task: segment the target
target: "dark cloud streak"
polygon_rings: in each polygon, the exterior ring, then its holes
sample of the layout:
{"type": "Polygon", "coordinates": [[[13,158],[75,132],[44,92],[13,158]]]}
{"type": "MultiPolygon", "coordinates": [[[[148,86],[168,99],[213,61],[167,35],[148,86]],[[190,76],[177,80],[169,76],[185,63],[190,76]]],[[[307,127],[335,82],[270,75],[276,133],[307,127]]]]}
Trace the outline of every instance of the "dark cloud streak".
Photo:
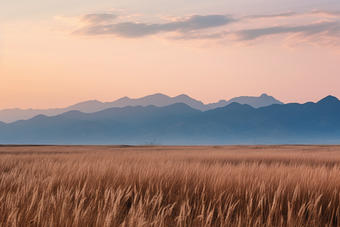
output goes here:
{"type": "Polygon", "coordinates": [[[90,24],[94,24],[109,23],[111,22],[119,16],[115,15],[107,13],[108,14],[85,14],[75,18],[81,22],[90,24]]]}
{"type": "Polygon", "coordinates": [[[315,14],[327,16],[334,17],[340,17],[340,10],[314,10],[309,14],[315,14]]]}
{"type": "Polygon", "coordinates": [[[253,29],[237,31],[235,34],[239,37],[238,41],[245,41],[254,40],[264,36],[268,36],[272,35],[288,33],[295,33],[293,34],[299,33],[304,36],[309,36],[326,32],[330,34],[336,35],[340,35],[339,34],[340,29],[339,22],[323,21],[325,22],[320,22],[306,25],[289,27],[290,26],[279,26],[264,28],[257,29],[253,29]]]}
{"type": "Polygon", "coordinates": [[[176,35],[170,36],[165,37],[170,40],[217,40],[222,39],[227,37],[225,36],[232,34],[230,31],[219,31],[221,32],[209,33],[211,34],[193,33],[183,33],[176,35]]]}
{"type": "Polygon", "coordinates": [[[74,34],[89,35],[111,35],[128,38],[137,38],[155,34],[162,32],[172,32],[174,31],[187,32],[217,27],[226,25],[238,21],[229,15],[208,15],[204,16],[200,15],[194,15],[180,21],[175,21],[167,23],[161,24],[152,24],[132,22],[126,22],[113,24],[99,25],[92,25],[84,27],[74,32],[74,34]]]}
{"type": "Polygon", "coordinates": [[[286,17],[290,17],[298,15],[296,12],[292,11],[288,11],[288,12],[279,13],[275,14],[261,15],[255,15],[245,16],[244,18],[256,19],[265,18],[275,18],[286,17]]]}
{"type": "Polygon", "coordinates": [[[216,30],[208,30],[238,22],[247,21],[259,18],[288,18],[298,15],[307,16],[312,14],[319,15],[323,15],[335,17],[340,17],[340,11],[336,10],[332,11],[326,10],[315,10],[309,13],[301,14],[291,11],[281,13],[264,15],[251,15],[237,19],[230,15],[193,15],[177,19],[173,21],[165,23],[146,23],[130,21],[124,22],[112,22],[117,18],[122,17],[111,14],[87,14],[71,18],[71,19],[82,23],[82,27],[72,32],[73,35],[88,36],[109,36],[127,38],[139,38],[157,34],[161,34],[162,37],[169,40],[214,40],[218,42],[223,41],[230,43],[245,42],[257,40],[263,37],[270,37],[276,35],[286,35],[289,41],[322,45],[335,46],[340,44],[340,28],[340,21],[335,19],[332,21],[326,20],[300,25],[285,25],[271,26],[253,29],[229,30],[224,28],[216,30]]]}

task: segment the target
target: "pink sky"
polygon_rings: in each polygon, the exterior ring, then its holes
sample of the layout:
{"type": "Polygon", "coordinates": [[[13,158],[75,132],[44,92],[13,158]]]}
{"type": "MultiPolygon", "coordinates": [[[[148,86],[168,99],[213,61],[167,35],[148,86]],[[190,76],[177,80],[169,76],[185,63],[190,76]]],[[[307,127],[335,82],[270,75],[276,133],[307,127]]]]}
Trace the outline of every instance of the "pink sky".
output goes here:
{"type": "Polygon", "coordinates": [[[75,0],[69,7],[62,7],[62,0],[59,8],[53,6],[54,0],[42,8],[26,12],[20,7],[16,15],[12,3],[7,3],[9,13],[1,18],[0,63],[0,109],[11,108],[43,108],[64,107],[86,100],[113,101],[124,96],[136,98],[155,93],[161,93],[171,96],[186,94],[205,103],[209,103],[238,96],[258,96],[264,93],[271,95],[283,102],[298,102],[317,101],[328,95],[340,96],[340,47],[340,14],[338,1],[323,1],[323,8],[320,1],[313,1],[310,7],[305,0],[297,4],[290,1],[286,4],[281,0],[279,6],[269,5],[264,1],[258,1],[269,6],[265,9],[244,7],[234,1],[225,9],[218,6],[225,3],[215,0],[209,4],[199,1],[196,5],[189,0],[186,4],[175,1],[173,8],[166,10],[150,4],[146,10],[140,2],[135,6],[132,0],[125,3],[118,1],[117,7],[103,0],[101,5],[94,8],[75,0]]]}

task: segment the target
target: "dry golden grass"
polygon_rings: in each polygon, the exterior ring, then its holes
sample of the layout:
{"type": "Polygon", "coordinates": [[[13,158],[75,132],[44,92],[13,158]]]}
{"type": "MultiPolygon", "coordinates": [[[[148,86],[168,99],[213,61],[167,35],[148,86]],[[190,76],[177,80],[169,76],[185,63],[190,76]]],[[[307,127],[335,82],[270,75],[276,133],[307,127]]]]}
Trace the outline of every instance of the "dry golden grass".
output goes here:
{"type": "Polygon", "coordinates": [[[132,147],[114,146],[34,146],[11,147],[1,146],[0,151],[0,226],[156,226],[293,226],[340,226],[340,146],[263,146],[173,147],[151,146],[132,147]]]}

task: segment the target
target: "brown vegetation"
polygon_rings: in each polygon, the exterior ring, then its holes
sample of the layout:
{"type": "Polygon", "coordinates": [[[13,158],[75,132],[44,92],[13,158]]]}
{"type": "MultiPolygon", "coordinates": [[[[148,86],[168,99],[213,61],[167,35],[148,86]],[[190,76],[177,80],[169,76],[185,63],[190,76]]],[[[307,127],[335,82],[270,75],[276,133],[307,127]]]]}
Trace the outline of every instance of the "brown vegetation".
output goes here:
{"type": "Polygon", "coordinates": [[[11,147],[1,146],[0,151],[0,226],[156,226],[311,226],[340,226],[340,146],[258,146],[188,147],[143,146],[139,147],[107,146],[65,146],[11,147]]]}

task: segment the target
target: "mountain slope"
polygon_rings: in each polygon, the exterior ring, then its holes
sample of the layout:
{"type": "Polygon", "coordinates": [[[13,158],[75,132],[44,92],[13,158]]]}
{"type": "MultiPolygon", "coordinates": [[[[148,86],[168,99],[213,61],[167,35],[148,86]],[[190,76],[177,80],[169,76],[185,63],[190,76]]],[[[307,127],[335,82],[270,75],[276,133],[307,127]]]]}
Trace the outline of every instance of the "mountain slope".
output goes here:
{"type": "Polygon", "coordinates": [[[238,102],[242,104],[248,104],[256,108],[260,106],[267,106],[273,104],[282,104],[282,103],[270,96],[264,95],[259,96],[261,97],[240,97],[232,99],[228,101],[222,100],[220,102],[206,105],[201,102],[194,99],[186,95],[180,95],[173,98],[159,93],[157,94],[151,95],[136,99],[131,99],[127,97],[122,98],[112,102],[105,102],[105,103],[94,100],[87,101],[75,104],[66,108],[48,109],[30,109],[26,110],[16,109],[10,109],[0,110],[0,121],[5,121],[3,122],[10,123],[19,120],[26,120],[38,115],[42,114],[48,116],[54,116],[74,110],[80,111],[86,113],[93,113],[107,109],[116,107],[139,106],[147,106],[152,105],[157,107],[161,107],[171,105],[177,103],[184,103],[193,108],[199,110],[204,111],[215,108],[225,106],[233,102],[238,102]]]}
{"type": "MultiPolygon", "coordinates": [[[[207,111],[197,115],[174,122],[167,127],[160,127],[162,122],[153,121],[152,125],[147,125],[154,130],[138,129],[141,131],[145,131],[152,132],[149,137],[153,136],[157,141],[161,141],[168,144],[235,144],[253,143],[254,139],[265,141],[273,140],[278,136],[287,135],[284,139],[293,139],[294,137],[289,129],[280,124],[276,121],[265,115],[258,113],[256,109],[248,105],[242,105],[237,103],[233,103],[225,107],[207,111]]],[[[147,139],[145,135],[135,133],[133,138],[140,138],[147,139]]]]}
{"type": "Polygon", "coordinates": [[[214,109],[216,108],[225,106],[230,104],[234,102],[236,102],[240,104],[247,104],[255,108],[256,108],[273,105],[274,104],[278,104],[282,105],[283,103],[271,96],[269,96],[266,94],[262,94],[260,97],[244,96],[237,97],[233,98],[228,101],[224,100],[221,100],[217,103],[208,104],[208,106],[210,109],[214,109]]]}
{"type": "Polygon", "coordinates": [[[106,143],[113,140],[115,137],[120,136],[128,131],[130,127],[123,123],[111,120],[96,119],[95,121],[85,120],[71,119],[61,116],[48,117],[43,115],[39,115],[31,119],[24,121],[19,121],[12,123],[0,128],[0,143],[23,144],[81,144],[85,143],[94,144],[106,143]]]}
{"type": "Polygon", "coordinates": [[[194,109],[183,103],[176,103],[171,105],[163,107],[158,107],[150,105],[145,107],[141,106],[137,106],[133,107],[131,106],[119,108],[111,108],[101,111],[94,113],[84,113],[77,111],[71,111],[61,115],[62,116],[71,119],[93,120],[100,119],[108,119],[117,121],[122,122],[133,127],[135,126],[144,125],[151,121],[154,121],[160,118],[163,118],[167,116],[177,116],[184,117],[194,115],[202,112],[201,111],[194,109]]]}
{"type": "Polygon", "coordinates": [[[311,102],[303,104],[292,103],[283,105],[277,104],[260,108],[255,108],[246,104],[232,103],[226,106],[202,112],[182,103],[178,103],[163,107],[150,106],[143,106],[116,108],[112,108],[94,113],[84,113],[77,111],[72,111],[53,117],[41,115],[25,121],[19,121],[8,124],[0,124],[0,143],[75,144],[142,144],[146,142],[155,141],[164,144],[251,144],[255,143],[268,144],[315,143],[340,143],[340,102],[336,97],[329,96],[316,103],[311,102]]]}

